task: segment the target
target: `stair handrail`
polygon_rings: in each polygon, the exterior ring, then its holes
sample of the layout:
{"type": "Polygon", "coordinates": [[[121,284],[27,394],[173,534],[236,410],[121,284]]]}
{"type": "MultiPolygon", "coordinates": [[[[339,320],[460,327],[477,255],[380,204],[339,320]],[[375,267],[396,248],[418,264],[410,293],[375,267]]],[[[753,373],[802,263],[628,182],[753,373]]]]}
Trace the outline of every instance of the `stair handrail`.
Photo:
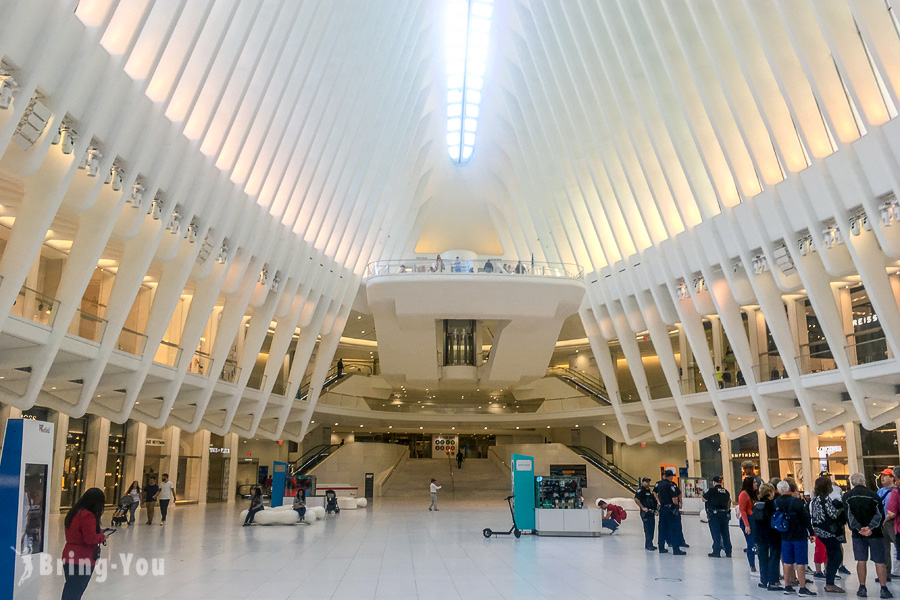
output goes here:
{"type": "Polygon", "coordinates": [[[614,463],[589,447],[581,446],[568,446],[571,450],[611,477],[619,483],[633,492],[637,492],[640,487],[640,483],[638,479],[623,470],[614,463]]]}

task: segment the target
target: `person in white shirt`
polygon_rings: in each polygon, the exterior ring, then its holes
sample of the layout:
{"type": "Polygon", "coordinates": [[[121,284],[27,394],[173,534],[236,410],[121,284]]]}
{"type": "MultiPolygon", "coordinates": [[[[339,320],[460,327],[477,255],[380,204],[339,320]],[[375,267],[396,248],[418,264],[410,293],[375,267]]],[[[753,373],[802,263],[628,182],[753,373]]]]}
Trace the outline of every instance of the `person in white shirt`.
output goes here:
{"type": "Polygon", "coordinates": [[[431,499],[431,503],[429,507],[429,511],[433,510],[438,512],[437,503],[437,490],[441,489],[441,486],[436,485],[436,479],[431,479],[430,489],[431,499]]]}
{"type": "Polygon", "coordinates": [[[170,501],[174,502],[176,499],[174,482],[169,481],[167,472],[161,475],[161,481],[159,485],[160,490],[158,494],[158,498],[162,517],[162,521],[161,525],[165,525],[166,521],[168,508],[170,501]]]}

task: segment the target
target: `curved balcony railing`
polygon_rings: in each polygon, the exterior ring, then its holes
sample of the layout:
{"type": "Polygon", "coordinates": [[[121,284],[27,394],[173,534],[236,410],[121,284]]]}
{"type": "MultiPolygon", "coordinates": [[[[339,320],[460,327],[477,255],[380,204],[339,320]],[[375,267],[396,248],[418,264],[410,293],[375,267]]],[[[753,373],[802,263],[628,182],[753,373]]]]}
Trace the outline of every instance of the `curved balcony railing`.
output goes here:
{"type": "Polygon", "coordinates": [[[447,260],[440,262],[428,259],[400,259],[398,260],[385,260],[368,263],[365,276],[369,278],[381,276],[403,274],[467,274],[511,276],[524,275],[547,277],[581,279],[585,270],[577,264],[565,263],[531,262],[487,259],[483,260],[447,260]]]}

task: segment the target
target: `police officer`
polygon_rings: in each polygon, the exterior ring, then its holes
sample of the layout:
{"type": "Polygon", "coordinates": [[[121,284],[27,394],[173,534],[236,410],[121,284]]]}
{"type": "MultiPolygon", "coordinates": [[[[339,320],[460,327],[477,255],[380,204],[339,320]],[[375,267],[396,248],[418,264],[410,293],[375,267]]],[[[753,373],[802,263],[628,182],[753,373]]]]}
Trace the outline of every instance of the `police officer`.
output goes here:
{"type": "Polygon", "coordinates": [[[658,549],[660,553],[668,553],[666,546],[667,542],[673,549],[673,555],[687,555],[680,547],[685,545],[681,526],[680,511],[682,503],[681,492],[679,488],[674,482],[674,472],[666,469],[662,479],[654,486],[653,493],[659,505],[659,526],[658,549]]]}
{"type": "Polygon", "coordinates": [[[726,557],[730,558],[732,554],[732,546],[730,538],[729,525],[731,510],[731,500],[729,491],[722,486],[722,476],[718,475],[712,478],[713,486],[702,495],[708,519],[708,523],[713,542],[712,551],[708,556],[720,558],[723,549],[726,557]]]}
{"type": "Polygon", "coordinates": [[[641,512],[641,517],[643,524],[646,550],[658,550],[653,544],[658,503],[650,487],[651,480],[648,476],[641,479],[641,486],[635,495],[634,500],[641,512]]]}

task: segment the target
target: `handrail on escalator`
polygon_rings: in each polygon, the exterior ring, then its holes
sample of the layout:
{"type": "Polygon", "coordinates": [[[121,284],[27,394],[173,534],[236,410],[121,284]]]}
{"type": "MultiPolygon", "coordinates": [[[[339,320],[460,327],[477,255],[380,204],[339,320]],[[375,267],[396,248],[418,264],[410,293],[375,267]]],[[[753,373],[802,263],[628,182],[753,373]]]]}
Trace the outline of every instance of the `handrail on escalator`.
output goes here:
{"type": "Polygon", "coordinates": [[[640,487],[640,483],[636,478],[620,469],[620,468],[597,452],[590,448],[582,446],[570,446],[570,449],[599,469],[604,472],[616,481],[633,492],[637,492],[640,487]]]}
{"type": "MultiPolygon", "coordinates": [[[[322,387],[323,392],[339,380],[348,375],[348,373],[344,370],[338,373],[337,365],[329,369],[322,387]]],[[[306,377],[302,380],[297,392],[296,399],[303,401],[307,399],[310,384],[311,382],[311,375],[306,377]]]]}
{"type": "Polygon", "coordinates": [[[598,380],[572,369],[565,367],[550,367],[547,371],[547,375],[558,377],[568,382],[586,393],[611,405],[608,393],[602,381],[598,380]]]}
{"type": "Polygon", "coordinates": [[[336,448],[340,448],[341,444],[324,444],[313,447],[289,465],[288,473],[292,476],[296,476],[303,475],[318,464],[332,453],[336,448]]]}

